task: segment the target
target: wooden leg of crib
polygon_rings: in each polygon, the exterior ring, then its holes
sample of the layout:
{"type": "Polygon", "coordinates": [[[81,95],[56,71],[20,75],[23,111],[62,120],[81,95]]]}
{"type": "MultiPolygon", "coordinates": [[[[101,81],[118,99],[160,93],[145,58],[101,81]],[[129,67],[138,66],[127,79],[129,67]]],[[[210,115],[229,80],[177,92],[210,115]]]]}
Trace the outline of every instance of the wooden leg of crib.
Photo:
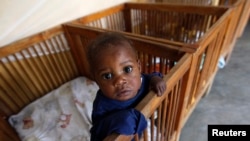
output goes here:
{"type": "Polygon", "coordinates": [[[203,98],[207,96],[210,92],[211,90],[212,84],[210,84],[203,96],[203,98]]]}
{"type": "Polygon", "coordinates": [[[204,93],[202,97],[203,98],[207,96],[207,94],[208,96],[210,92],[212,87],[213,83],[214,80],[211,81],[211,82],[204,93]]]}

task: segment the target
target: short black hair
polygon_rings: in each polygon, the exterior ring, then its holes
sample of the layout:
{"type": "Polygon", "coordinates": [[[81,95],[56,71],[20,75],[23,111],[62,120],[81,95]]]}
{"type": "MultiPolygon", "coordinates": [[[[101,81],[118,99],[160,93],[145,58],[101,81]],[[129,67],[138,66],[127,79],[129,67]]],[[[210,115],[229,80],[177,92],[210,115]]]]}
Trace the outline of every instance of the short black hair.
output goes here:
{"type": "Polygon", "coordinates": [[[108,48],[112,46],[121,47],[127,44],[129,45],[136,55],[136,52],[133,46],[133,44],[131,40],[126,37],[121,33],[115,32],[104,32],[91,42],[90,43],[87,48],[87,56],[90,67],[90,69],[93,69],[92,66],[94,63],[95,57],[96,59],[96,54],[100,52],[101,51],[103,51],[108,48]]]}

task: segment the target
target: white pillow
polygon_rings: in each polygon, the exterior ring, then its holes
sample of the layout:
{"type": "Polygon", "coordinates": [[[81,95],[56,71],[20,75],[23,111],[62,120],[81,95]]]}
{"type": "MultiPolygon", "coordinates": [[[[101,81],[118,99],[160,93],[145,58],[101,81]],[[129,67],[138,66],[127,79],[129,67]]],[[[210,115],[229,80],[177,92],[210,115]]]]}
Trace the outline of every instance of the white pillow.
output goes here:
{"type": "Polygon", "coordinates": [[[92,103],[95,97],[98,87],[95,82],[91,81],[84,77],[79,77],[64,84],[59,88],[54,90],[25,107],[25,108],[16,115],[11,116],[9,119],[9,123],[15,128],[19,135],[22,141],[82,141],[86,141],[90,140],[90,134],[89,130],[91,126],[91,119],[92,103]]]}

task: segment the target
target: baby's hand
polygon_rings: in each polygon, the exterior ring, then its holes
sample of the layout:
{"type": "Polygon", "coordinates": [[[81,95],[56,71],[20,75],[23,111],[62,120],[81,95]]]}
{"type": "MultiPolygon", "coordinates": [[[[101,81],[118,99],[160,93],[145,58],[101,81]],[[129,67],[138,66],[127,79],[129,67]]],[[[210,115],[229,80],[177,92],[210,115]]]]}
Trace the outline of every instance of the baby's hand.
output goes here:
{"type": "Polygon", "coordinates": [[[165,82],[161,77],[157,76],[153,76],[150,81],[150,86],[152,90],[156,93],[157,93],[157,96],[160,96],[165,92],[166,88],[166,83],[165,82]]]}

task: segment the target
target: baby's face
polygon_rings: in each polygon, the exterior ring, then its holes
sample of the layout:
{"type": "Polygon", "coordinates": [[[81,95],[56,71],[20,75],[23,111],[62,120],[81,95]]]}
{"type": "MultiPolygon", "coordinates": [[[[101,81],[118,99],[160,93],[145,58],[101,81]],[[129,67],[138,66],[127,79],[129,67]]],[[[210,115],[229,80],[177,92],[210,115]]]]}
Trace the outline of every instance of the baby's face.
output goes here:
{"type": "Polygon", "coordinates": [[[97,55],[98,56],[96,60],[95,61],[96,63],[94,64],[95,68],[94,75],[95,80],[106,97],[116,100],[123,101],[133,98],[137,93],[141,85],[140,63],[134,53],[132,49],[128,47],[124,48],[114,47],[110,47],[104,51],[99,52],[97,55]]]}

